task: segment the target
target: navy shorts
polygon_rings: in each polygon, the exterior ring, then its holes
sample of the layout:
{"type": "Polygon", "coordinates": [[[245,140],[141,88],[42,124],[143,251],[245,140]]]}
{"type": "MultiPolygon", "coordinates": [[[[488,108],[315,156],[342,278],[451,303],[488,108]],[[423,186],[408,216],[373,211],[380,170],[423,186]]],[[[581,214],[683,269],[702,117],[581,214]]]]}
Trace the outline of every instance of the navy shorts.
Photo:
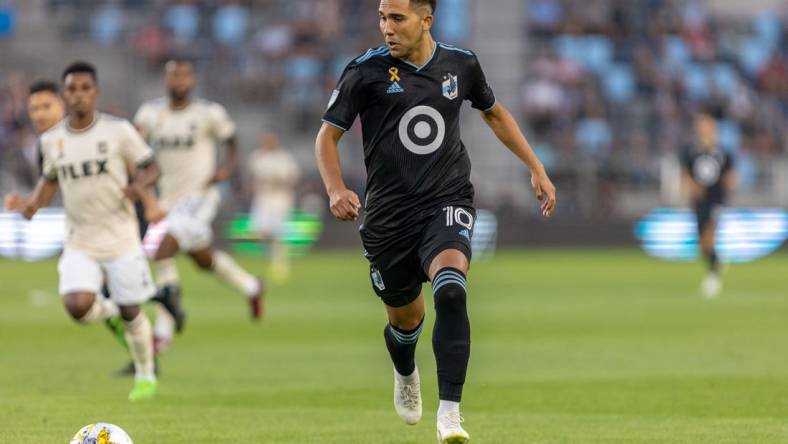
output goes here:
{"type": "Polygon", "coordinates": [[[467,206],[447,206],[433,213],[406,236],[399,236],[396,243],[390,243],[388,248],[379,252],[372,251],[365,245],[367,256],[370,260],[370,277],[373,289],[386,305],[392,307],[406,306],[419,297],[423,283],[428,281],[428,272],[430,264],[441,252],[452,249],[460,250],[470,261],[472,256],[471,243],[476,216],[475,208],[467,206]]]}

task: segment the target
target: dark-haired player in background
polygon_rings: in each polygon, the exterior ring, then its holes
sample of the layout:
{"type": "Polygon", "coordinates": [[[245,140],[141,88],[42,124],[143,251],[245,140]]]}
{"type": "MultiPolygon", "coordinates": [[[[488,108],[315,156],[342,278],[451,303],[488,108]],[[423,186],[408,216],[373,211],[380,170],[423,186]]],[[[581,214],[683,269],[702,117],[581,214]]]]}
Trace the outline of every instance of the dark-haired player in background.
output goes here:
{"type": "Polygon", "coordinates": [[[418,423],[422,412],[419,375],[414,356],[425,313],[421,286],[426,280],[432,283],[436,315],[433,335],[440,399],[436,425],[440,443],[467,443],[470,437],[461,425],[460,404],[470,352],[470,326],[466,308],[466,277],[471,257],[470,241],[474,228],[473,187],[469,179],[471,166],[466,149],[460,139],[460,108],[467,99],[499,138],[531,171],[532,184],[544,215],[550,217],[556,204],[555,188],[512,116],[495,98],[474,52],[433,41],[430,31],[436,6],[436,0],[381,0],[379,7],[380,26],[386,45],[366,52],[348,65],[332,95],[316,143],[317,162],[329,196],[332,213],[341,220],[354,221],[365,210],[361,235],[370,267],[372,287],[385,304],[389,322],[384,331],[385,341],[394,365],[394,402],[397,413],[408,425],[418,423]],[[357,195],[346,187],[342,178],[337,146],[344,132],[349,130],[358,115],[361,119],[367,175],[366,199],[363,207],[357,195]]]}
{"type": "MultiPolygon", "coordinates": [[[[65,112],[63,101],[61,97],[58,85],[54,82],[47,80],[39,80],[30,85],[28,100],[28,114],[36,134],[40,135],[55,125],[63,119],[65,112]]],[[[156,219],[158,209],[156,203],[148,201],[146,217],[146,206],[141,200],[134,204],[140,227],[141,237],[143,237],[147,227],[148,219],[156,219]]],[[[105,323],[112,333],[125,349],[128,349],[123,323],[119,316],[106,319],[105,323]]],[[[131,363],[115,374],[126,376],[133,376],[135,372],[134,362],[131,363]]],[[[112,304],[108,289],[105,284],[101,291],[105,299],[98,303],[112,304]]],[[[39,146],[37,153],[39,160],[38,164],[39,174],[43,169],[43,157],[39,146]]],[[[154,196],[146,191],[141,198],[150,199],[154,196]]]]}
{"type": "MultiPolygon", "coordinates": [[[[58,84],[48,80],[39,80],[30,85],[28,100],[28,114],[36,134],[40,135],[54,126],[63,119],[65,112],[64,104],[60,95],[58,84]]],[[[106,324],[124,348],[128,348],[125,338],[123,324],[119,317],[112,317],[105,320],[106,324]]],[[[36,151],[39,159],[38,166],[39,174],[43,169],[43,157],[39,146],[36,151]]],[[[134,368],[133,364],[125,369],[124,374],[134,375],[134,368]]],[[[102,290],[106,299],[110,299],[106,285],[102,290]]],[[[114,304],[109,300],[100,300],[99,303],[114,304]]]]}
{"type": "MultiPolygon", "coordinates": [[[[220,192],[216,186],[229,178],[236,164],[237,152],[236,125],[221,104],[192,97],[195,81],[194,65],[190,60],[174,59],[165,63],[164,80],[167,96],[145,102],[134,116],[134,123],[156,153],[162,176],[158,183],[162,208],[166,211],[166,233],[157,250],[154,264],[159,292],[158,296],[163,298],[180,295],[180,281],[174,257],[181,251],[186,252],[200,268],[211,273],[241,293],[248,302],[252,319],[257,321],[263,316],[264,308],[263,298],[264,288],[263,282],[246,271],[228,254],[215,248],[211,223],[217,214],[220,202],[220,192]],[[217,164],[217,147],[226,149],[224,162],[217,164]]],[[[164,309],[157,312],[155,331],[158,341],[163,345],[169,342],[183,320],[164,309]]]]}
{"type": "Polygon", "coordinates": [[[46,80],[40,80],[35,82],[30,86],[28,98],[28,115],[33,125],[34,132],[39,135],[52,127],[63,119],[65,112],[63,102],[59,94],[59,89],[56,83],[46,80]]]}
{"type": "Polygon", "coordinates": [[[694,120],[694,142],[683,155],[683,181],[696,215],[701,250],[708,263],[708,272],[700,287],[706,297],[716,297],[722,289],[719,267],[719,261],[715,247],[715,234],[719,216],[728,197],[735,187],[736,180],[733,157],[719,148],[717,134],[717,124],[713,116],[701,112],[694,120]]]}
{"type": "Polygon", "coordinates": [[[142,251],[137,220],[132,205],[157,178],[159,173],[152,152],[129,122],[100,112],[95,108],[99,92],[96,69],[88,63],[76,62],[65,69],[62,77],[68,117],[42,134],[40,142],[43,159],[42,176],[33,194],[26,199],[14,194],[5,197],[6,209],[21,212],[28,220],[41,208],[49,204],[60,187],[67,223],[65,248],[58,264],[59,290],[68,313],[76,320],[83,323],[95,323],[120,315],[124,322],[126,340],[135,366],[135,385],[128,398],[133,401],[152,399],[158,390],[154,371],[152,330],[149,320],[139,308],[155,291],[147,262],[142,251]],[[110,290],[112,303],[98,295],[105,280],[110,290]]]}

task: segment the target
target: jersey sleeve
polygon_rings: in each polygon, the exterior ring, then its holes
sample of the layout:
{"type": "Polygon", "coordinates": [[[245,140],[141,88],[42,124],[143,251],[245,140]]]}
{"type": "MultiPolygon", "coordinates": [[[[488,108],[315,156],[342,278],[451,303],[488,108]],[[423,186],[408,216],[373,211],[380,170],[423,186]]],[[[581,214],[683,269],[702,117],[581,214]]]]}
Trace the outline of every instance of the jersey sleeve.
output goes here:
{"type": "Polygon", "coordinates": [[[488,83],[485,75],[477,57],[474,55],[471,62],[470,73],[471,88],[467,98],[470,101],[473,108],[483,111],[487,111],[493,108],[496,102],[496,98],[492,89],[488,83]]]}
{"type": "Polygon", "coordinates": [[[361,110],[361,101],[363,97],[361,90],[362,88],[360,68],[355,63],[351,63],[344,71],[336,87],[333,91],[326,110],[322,119],[323,122],[339,128],[345,131],[349,130],[361,110]]]}
{"type": "Polygon", "coordinates": [[[152,114],[151,107],[144,104],[139,109],[135,115],[133,119],[133,125],[137,128],[144,138],[147,138],[150,133],[152,126],[152,114]]]}
{"type": "Polygon", "coordinates": [[[121,154],[126,162],[132,165],[138,166],[147,164],[153,160],[154,154],[152,150],[143,139],[139,133],[129,122],[124,120],[121,124],[121,129],[123,136],[123,142],[121,148],[121,154]]]}
{"type": "Polygon", "coordinates": [[[221,105],[217,103],[213,103],[210,108],[211,127],[213,136],[219,141],[226,141],[234,136],[236,131],[236,125],[229,115],[225,108],[221,105]]]}
{"type": "Polygon", "coordinates": [[[57,181],[58,179],[57,170],[51,150],[49,148],[50,144],[46,143],[43,139],[39,139],[38,143],[41,166],[41,174],[46,180],[53,181],[57,181]]]}

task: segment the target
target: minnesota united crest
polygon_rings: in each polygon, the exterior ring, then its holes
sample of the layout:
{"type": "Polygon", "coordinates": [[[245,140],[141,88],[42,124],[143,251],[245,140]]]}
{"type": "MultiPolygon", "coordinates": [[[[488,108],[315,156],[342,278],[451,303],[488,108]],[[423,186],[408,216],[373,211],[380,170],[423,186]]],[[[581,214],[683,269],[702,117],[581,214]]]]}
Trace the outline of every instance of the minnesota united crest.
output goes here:
{"type": "Polygon", "coordinates": [[[442,89],[444,97],[450,100],[453,100],[457,98],[459,94],[458,81],[458,76],[449,73],[444,76],[444,80],[442,84],[442,89]]]}

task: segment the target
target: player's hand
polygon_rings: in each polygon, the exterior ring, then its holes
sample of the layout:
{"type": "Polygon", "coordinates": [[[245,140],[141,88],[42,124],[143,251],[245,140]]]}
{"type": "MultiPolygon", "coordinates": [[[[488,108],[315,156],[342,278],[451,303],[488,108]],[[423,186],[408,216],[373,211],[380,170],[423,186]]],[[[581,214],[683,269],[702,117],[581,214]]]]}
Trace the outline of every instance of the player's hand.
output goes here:
{"type": "Polygon", "coordinates": [[[5,196],[4,201],[4,208],[9,211],[21,212],[25,209],[26,204],[22,198],[18,193],[10,193],[5,196]]]}
{"type": "Polygon", "coordinates": [[[214,174],[206,186],[212,186],[212,185],[226,181],[230,176],[230,169],[222,166],[217,168],[214,174]]]}
{"type": "Polygon", "coordinates": [[[144,212],[145,219],[150,223],[155,224],[160,222],[166,217],[167,213],[161,209],[158,205],[152,205],[150,206],[146,205],[144,212]]]}
{"type": "Polygon", "coordinates": [[[333,215],[338,219],[344,221],[354,221],[358,219],[361,204],[358,195],[351,190],[344,189],[344,190],[332,193],[329,194],[330,200],[330,208],[333,215]]]}
{"type": "Polygon", "coordinates": [[[555,209],[556,203],[556,189],[555,187],[544,170],[532,173],[531,184],[537,199],[540,203],[542,214],[546,217],[550,217],[555,209]]]}
{"type": "Polygon", "coordinates": [[[144,191],[140,186],[132,183],[128,185],[128,186],[124,188],[123,192],[126,197],[133,202],[136,202],[140,200],[144,191]]]}
{"type": "Polygon", "coordinates": [[[701,200],[705,197],[706,191],[703,187],[700,186],[695,183],[692,183],[690,189],[690,196],[693,201],[697,201],[701,200]]]}
{"type": "Polygon", "coordinates": [[[4,199],[4,207],[6,210],[20,213],[26,220],[31,220],[37,210],[25,199],[16,193],[8,193],[4,199]]]}

